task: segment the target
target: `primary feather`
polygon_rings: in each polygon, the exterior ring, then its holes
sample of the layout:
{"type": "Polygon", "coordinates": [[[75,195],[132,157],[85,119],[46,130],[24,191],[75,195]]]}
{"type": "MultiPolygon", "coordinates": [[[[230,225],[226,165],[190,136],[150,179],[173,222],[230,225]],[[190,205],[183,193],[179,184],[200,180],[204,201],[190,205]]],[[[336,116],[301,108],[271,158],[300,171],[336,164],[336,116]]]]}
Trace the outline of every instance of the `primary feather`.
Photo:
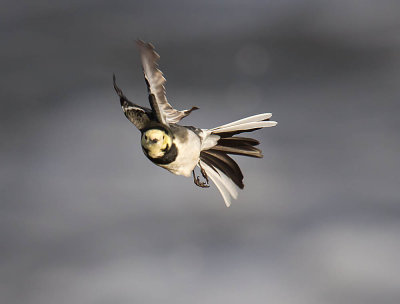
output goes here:
{"type": "Polygon", "coordinates": [[[148,89],[150,103],[154,111],[156,111],[159,121],[164,124],[177,123],[183,118],[190,114],[194,110],[198,109],[196,106],[188,110],[184,110],[180,111],[173,108],[167,101],[165,87],[166,79],[164,78],[163,74],[158,68],[158,61],[160,57],[156,52],[152,44],[138,40],[137,43],[140,51],[143,70],[145,79],[148,89]]]}

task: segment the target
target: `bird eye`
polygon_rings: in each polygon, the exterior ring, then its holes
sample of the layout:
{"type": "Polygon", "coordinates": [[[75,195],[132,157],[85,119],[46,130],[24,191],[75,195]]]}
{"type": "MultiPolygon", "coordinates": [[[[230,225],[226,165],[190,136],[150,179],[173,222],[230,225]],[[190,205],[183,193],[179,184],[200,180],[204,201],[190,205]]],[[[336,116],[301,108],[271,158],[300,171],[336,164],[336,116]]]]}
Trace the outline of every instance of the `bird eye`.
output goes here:
{"type": "Polygon", "coordinates": [[[147,140],[148,139],[146,134],[145,136],[145,140],[147,140]]]}

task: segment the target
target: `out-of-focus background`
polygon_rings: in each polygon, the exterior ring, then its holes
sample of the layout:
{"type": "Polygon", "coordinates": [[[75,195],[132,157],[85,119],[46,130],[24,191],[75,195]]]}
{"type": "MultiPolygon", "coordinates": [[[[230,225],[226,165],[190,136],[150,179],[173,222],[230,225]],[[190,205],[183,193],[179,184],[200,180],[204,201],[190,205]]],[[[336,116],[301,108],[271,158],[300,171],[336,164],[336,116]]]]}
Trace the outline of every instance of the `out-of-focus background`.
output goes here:
{"type": "Polygon", "coordinates": [[[200,1],[3,1],[0,15],[1,107],[0,302],[9,304],[130,303],[353,303],[400,303],[400,118],[400,1],[318,1],[294,0],[200,1]],[[138,54],[134,41],[138,38],[153,42],[161,56],[161,67],[167,78],[167,92],[170,102],[180,109],[199,105],[199,109],[182,122],[204,128],[212,127],[261,112],[273,112],[279,126],[256,132],[265,156],[262,160],[236,157],[245,174],[245,189],[228,210],[215,187],[206,190],[196,187],[191,180],[176,176],[150,163],[141,152],[140,133],[125,119],[112,86],[112,72],[116,73],[119,84],[129,98],[146,106],[147,98],[138,54]]]}

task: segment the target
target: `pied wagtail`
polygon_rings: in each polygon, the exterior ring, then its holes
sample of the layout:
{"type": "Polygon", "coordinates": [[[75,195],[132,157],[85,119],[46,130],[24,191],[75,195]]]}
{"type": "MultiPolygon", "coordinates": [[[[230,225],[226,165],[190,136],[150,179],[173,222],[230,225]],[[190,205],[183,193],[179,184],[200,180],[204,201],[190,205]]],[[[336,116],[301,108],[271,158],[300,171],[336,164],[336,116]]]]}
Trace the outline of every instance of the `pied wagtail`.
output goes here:
{"type": "Polygon", "coordinates": [[[197,186],[204,188],[209,187],[209,178],[213,181],[223,197],[226,206],[230,206],[232,198],[236,199],[238,194],[237,187],[243,190],[243,175],[238,165],[228,154],[241,155],[258,158],[262,157],[261,150],[255,147],[260,143],[256,140],[251,138],[235,136],[240,133],[253,131],[266,127],[272,127],[276,125],[276,121],[270,121],[272,113],[265,113],[252,116],[211,129],[201,129],[191,126],[183,126],[176,124],[198,107],[193,107],[189,110],[176,110],[167,101],[164,85],[166,81],[158,67],[159,56],[156,52],[152,44],[138,40],[137,44],[139,48],[145,80],[148,89],[150,108],[143,107],[130,102],[123,93],[116,83],[115,75],[113,75],[114,88],[119,97],[124,114],[141,132],[141,144],[143,151],[147,158],[157,165],[177,175],[182,175],[188,177],[193,174],[194,182],[197,186]],[[194,168],[198,166],[205,181],[203,182],[195,175],[194,168]]]}

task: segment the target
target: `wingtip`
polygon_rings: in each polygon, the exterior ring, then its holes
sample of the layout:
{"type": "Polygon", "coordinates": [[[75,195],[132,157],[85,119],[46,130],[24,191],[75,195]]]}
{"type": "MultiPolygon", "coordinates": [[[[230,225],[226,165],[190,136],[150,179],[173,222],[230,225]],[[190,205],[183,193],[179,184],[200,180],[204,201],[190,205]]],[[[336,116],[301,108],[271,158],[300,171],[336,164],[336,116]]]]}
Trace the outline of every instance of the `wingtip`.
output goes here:
{"type": "Polygon", "coordinates": [[[118,86],[116,83],[116,77],[114,73],[113,74],[113,86],[115,91],[120,98],[121,106],[124,99],[126,99],[126,98],[122,92],[122,91],[118,86]]]}
{"type": "Polygon", "coordinates": [[[184,111],[186,115],[188,115],[193,111],[200,109],[199,108],[195,106],[194,105],[191,109],[184,111]]]}
{"type": "Polygon", "coordinates": [[[136,43],[140,49],[141,48],[148,49],[154,51],[155,49],[154,45],[152,43],[148,42],[146,42],[140,39],[136,39],[136,43]]]}
{"type": "Polygon", "coordinates": [[[116,77],[114,72],[113,75],[113,85],[115,90],[118,94],[118,96],[120,91],[121,91],[117,85],[116,82],[116,77]]]}

